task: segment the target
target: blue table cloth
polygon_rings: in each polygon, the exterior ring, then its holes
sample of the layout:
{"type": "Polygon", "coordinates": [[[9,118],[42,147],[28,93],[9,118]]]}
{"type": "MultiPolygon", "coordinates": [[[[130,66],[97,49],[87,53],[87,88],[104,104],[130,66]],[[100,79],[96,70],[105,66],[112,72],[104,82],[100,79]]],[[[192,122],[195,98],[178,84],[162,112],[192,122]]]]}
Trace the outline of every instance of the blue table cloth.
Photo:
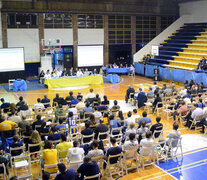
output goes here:
{"type": "Polygon", "coordinates": [[[27,85],[25,81],[26,80],[15,80],[13,83],[13,90],[14,92],[19,91],[26,91],[27,89],[27,85]]]}
{"type": "Polygon", "coordinates": [[[119,83],[120,81],[120,77],[116,74],[108,74],[107,76],[107,80],[108,80],[112,83],[119,83]]]}
{"type": "Polygon", "coordinates": [[[128,73],[128,68],[107,68],[106,71],[108,73],[128,73]]]}

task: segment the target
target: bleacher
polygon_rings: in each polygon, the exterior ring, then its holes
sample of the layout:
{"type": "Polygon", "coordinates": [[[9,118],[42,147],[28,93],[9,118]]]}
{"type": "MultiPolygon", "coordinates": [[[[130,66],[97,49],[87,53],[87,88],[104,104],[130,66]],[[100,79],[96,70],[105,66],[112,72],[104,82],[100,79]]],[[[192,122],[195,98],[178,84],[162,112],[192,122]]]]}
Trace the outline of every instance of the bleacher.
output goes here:
{"type": "Polygon", "coordinates": [[[166,67],[179,69],[192,70],[196,69],[199,62],[202,58],[207,56],[207,23],[186,23],[179,29],[165,40],[160,46],[159,56],[155,56],[155,57],[150,59],[150,64],[152,65],[156,65],[166,67]]]}

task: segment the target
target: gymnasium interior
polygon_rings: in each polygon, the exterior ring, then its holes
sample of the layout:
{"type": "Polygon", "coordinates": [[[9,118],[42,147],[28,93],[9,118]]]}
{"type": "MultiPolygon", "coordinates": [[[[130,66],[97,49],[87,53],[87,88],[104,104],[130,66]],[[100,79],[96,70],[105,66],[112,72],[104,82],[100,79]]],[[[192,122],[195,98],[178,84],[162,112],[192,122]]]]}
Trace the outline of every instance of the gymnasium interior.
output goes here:
{"type": "Polygon", "coordinates": [[[9,180],[65,180],[101,180],[172,180],[205,180],[207,164],[207,19],[207,0],[54,0],[0,0],[0,174],[0,179],[9,180]]]}

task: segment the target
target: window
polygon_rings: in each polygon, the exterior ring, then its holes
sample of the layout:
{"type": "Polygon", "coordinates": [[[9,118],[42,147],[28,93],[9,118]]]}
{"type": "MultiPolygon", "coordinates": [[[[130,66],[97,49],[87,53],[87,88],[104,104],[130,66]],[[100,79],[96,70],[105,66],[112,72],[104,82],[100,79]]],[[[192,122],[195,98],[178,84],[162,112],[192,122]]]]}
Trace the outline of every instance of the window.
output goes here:
{"type": "Polygon", "coordinates": [[[138,44],[143,43],[147,43],[151,40],[156,36],[156,16],[136,16],[136,43],[138,44]]]}
{"type": "Polygon", "coordinates": [[[21,13],[9,13],[8,15],[7,13],[8,28],[37,28],[38,26],[37,14],[33,14],[21,13]]]}
{"type": "Polygon", "coordinates": [[[109,38],[109,44],[131,44],[131,16],[117,15],[110,15],[112,16],[108,16],[108,20],[109,38]]]}
{"type": "Polygon", "coordinates": [[[101,15],[78,15],[78,28],[94,28],[98,29],[99,28],[103,28],[103,16],[101,15]]]}
{"type": "Polygon", "coordinates": [[[44,16],[44,27],[47,28],[72,28],[72,16],[71,14],[55,13],[45,13],[44,16]]]}
{"type": "Polygon", "coordinates": [[[177,19],[176,16],[161,16],[161,29],[162,31],[168,27],[170,25],[177,19]]]}

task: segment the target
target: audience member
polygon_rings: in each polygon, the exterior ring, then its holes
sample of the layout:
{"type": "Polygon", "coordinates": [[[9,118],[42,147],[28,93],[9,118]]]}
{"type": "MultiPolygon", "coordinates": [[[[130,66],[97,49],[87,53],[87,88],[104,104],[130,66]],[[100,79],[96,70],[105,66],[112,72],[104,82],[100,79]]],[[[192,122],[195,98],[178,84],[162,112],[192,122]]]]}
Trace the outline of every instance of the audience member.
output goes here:
{"type": "Polygon", "coordinates": [[[70,169],[71,168],[74,168],[72,169],[77,170],[80,165],[82,164],[84,156],[84,152],[83,148],[80,148],[80,142],[76,140],[74,141],[73,142],[73,148],[70,148],[68,151],[68,158],[70,159],[71,165],[70,169]],[[72,164],[74,162],[76,162],[76,164],[72,164]]]}
{"type": "Polygon", "coordinates": [[[21,119],[22,119],[18,124],[19,129],[20,128],[22,132],[25,132],[26,130],[26,126],[30,126],[30,122],[26,120],[26,115],[23,115],[21,119]]]}
{"type": "Polygon", "coordinates": [[[9,131],[15,128],[16,124],[15,122],[7,120],[5,116],[1,116],[0,131],[9,131]]]}
{"type": "Polygon", "coordinates": [[[11,116],[7,119],[10,121],[12,121],[18,124],[20,121],[21,123],[21,117],[17,115],[15,110],[14,110],[11,112],[11,116]]]}
{"type": "Polygon", "coordinates": [[[163,129],[163,125],[164,124],[160,123],[161,119],[161,117],[156,117],[156,122],[158,123],[155,123],[155,124],[151,126],[150,130],[152,133],[152,135],[153,133],[155,138],[159,137],[160,133],[156,133],[154,134],[155,131],[159,131],[163,129]]]}
{"type": "Polygon", "coordinates": [[[50,100],[47,96],[47,94],[44,94],[44,98],[41,100],[41,104],[42,103],[46,105],[43,106],[46,108],[50,107],[50,104],[46,104],[44,103],[50,103],[50,100]]]}
{"type": "Polygon", "coordinates": [[[43,125],[41,124],[45,121],[43,119],[42,121],[41,115],[37,115],[36,117],[37,121],[33,122],[32,127],[33,130],[37,129],[39,132],[40,128],[35,128],[36,125],[43,125]]]}
{"type": "MultiPolygon", "coordinates": [[[[51,141],[47,141],[45,145],[45,150],[44,148],[42,158],[43,160],[42,165],[44,168],[44,165],[48,165],[57,164],[57,151],[58,150],[54,149],[54,146],[52,142],[51,141]]],[[[45,168],[45,170],[51,173],[53,173],[57,171],[57,168],[45,168]]]]}
{"type": "Polygon", "coordinates": [[[61,174],[58,174],[55,178],[55,180],[76,180],[76,173],[74,169],[68,169],[67,171],[65,164],[63,163],[59,163],[58,165],[58,169],[60,173],[61,174]]]}
{"type": "Polygon", "coordinates": [[[71,149],[69,148],[73,148],[72,147],[71,143],[67,142],[67,138],[65,134],[61,134],[60,139],[60,143],[56,145],[57,152],[58,151],[60,151],[59,154],[59,158],[64,158],[68,155],[67,154],[66,150],[71,149]],[[60,152],[62,151],[64,151],[64,152],[60,152]]]}
{"type": "Polygon", "coordinates": [[[129,98],[130,94],[134,94],[130,97],[132,98],[134,97],[135,89],[134,91],[134,87],[133,89],[129,84],[128,86],[128,90],[127,88],[125,99],[126,103],[128,103],[128,98],[129,100],[130,96],[129,98]]]}
{"type": "Polygon", "coordinates": [[[147,125],[152,123],[151,119],[148,117],[147,116],[147,112],[144,111],[142,114],[143,117],[139,119],[138,124],[140,127],[143,120],[144,121],[145,121],[147,125]]]}
{"type": "MultiPolygon", "coordinates": [[[[81,132],[81,134],[85,136],[92,135],[93,134],[93,130],[91,129],[90,128],[90,121],[85,121],[85,127],[81,132]]],[[[91,142],[89,141],[93,138],[84,138],[83,141],[84,143],[91,142]]]]}
{"type": "MultiPolygon", "coordinates": [[[[104,125],[104,120],[102,119],[100,119],[100,124],[96,127],[95,127],[94,131],[95,135],[94,139],[97,139],[100,132],[101,133],[108,132],[108,127],[105,123],[104,125]]],[[[106,135],[103,135],[99,138],[101,139],[105,139],[106,137],[106,135]]]]}
{"type": "Polygon", "coordinates": [[[94,140],[92,144],[93,148],[93,150],[89,151],[87,155],[87,156],[91,158],[94,157],[100,156],[104,155],[104,154],[103,150],[99,149],[98,150],[99,142],[95,140],[94,140]]]}
{"type": "Polygon", "coordinates": [[[6,102],[5,102],[4,98],[1,98],[1,102],[2,104],[0,106],[1,110],[2,108],[5,114],[6,113],[9,111],[10,103],[6,102]]]}
{"type": "Polygon", "coordinates": [[[137,142],[135,133],[130,133],[129,136],[129,140],[125,141],[124,145],[123,146],[123,151],[134,150],[136,150],[137,152],[138,148],[138,142],[137,142]]]}
{"type": "MultiPolygon", "coordinates": [[[[109,118],[110,134],[111,133],[113,128],[117,128],[121,127],[121,124],[118,120],[114,119],[114,115],[110,115],[109,118]]],[[[119,130],[113,130],[113,134],[116,135],[114,134],[119,134],[119,130]]]]}
{"type": "Polygon", "coordinates": [[[34,105],[33,110],[36,110],[41,109],[41,110],[45,109],[45,106],[41,103],[41,99],[39,98],[37,98],[37,103],[34,105]]]}

